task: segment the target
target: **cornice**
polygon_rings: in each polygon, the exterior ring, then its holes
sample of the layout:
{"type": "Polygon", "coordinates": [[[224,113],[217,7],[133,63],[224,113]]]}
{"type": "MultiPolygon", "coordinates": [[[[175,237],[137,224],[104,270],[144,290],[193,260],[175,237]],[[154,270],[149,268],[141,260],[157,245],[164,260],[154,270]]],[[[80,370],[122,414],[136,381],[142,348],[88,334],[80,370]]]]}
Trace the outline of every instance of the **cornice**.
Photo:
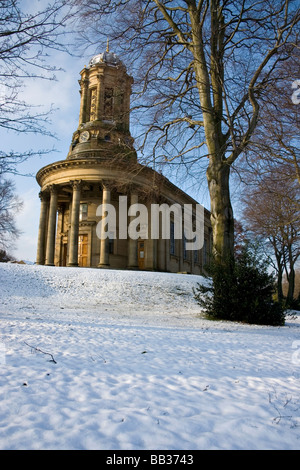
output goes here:
{"type": "MultiPolygon", "coordinates": [[[[102,158],[88,158],[86,159],[75,159],[58,161],[50,164],[42,168],[37,172],[36,179],[40,186],[42,186],[42,179],[51,174],[73,168],[101,167],[111,171],[110,177],[109,178],[113,180],[115,171],[128,171],[128,165],[121,161],[118,165],[115,161],[113,166],[110,159],[105,160],[102,158]]],[[[157,179],[155,183],[158,191],[163,187],[168,188],[170,192],[188,201],[188,203],[198,204],[198,202],[179,188],[165,177],[151,168],[138,163],[136,163],[136,174],[131,174],[131,183],[144,186],[148,183],[153,184],[153,176],[157,179]]],[[[205,208],[206,215],[209,216],[210,212],[205,208]]]]}
{"type": "Polygon", "coordinates": [[[37,182],[40,184],[40,180],[45,176],[58,171],[65,170],[71,168],[93,166],[103,164],[103,160],[93,158],[91,159],[80,159],[64,160],[55,162],[43,167],[37,172],[36,177],[37,182]]]}

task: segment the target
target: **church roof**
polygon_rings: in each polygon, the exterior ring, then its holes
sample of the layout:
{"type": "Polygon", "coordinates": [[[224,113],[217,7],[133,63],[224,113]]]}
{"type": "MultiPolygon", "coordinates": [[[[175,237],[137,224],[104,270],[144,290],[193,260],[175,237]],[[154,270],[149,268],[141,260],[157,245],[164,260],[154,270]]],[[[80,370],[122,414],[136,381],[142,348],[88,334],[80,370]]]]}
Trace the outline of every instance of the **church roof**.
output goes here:
{"type": "Polygon", "coordinates": [[[109,42],[107,39],[107,47],[106,51],[98,54],[92,57],[89,62],[89,67],[96,65],[94,64],[99,64],[104,63],[113,66],[124,65],[117,55],[114,53],[109,51],[109,42]]]}
{"type": "Polygon", "coordinates": [[[115,53],[109,52],[105,52],[96,55],[90,59],[89,63],[89,67],[99,63],[104,63],[106,64],[115,66],[122,65],[122,62],[115,53]]]}

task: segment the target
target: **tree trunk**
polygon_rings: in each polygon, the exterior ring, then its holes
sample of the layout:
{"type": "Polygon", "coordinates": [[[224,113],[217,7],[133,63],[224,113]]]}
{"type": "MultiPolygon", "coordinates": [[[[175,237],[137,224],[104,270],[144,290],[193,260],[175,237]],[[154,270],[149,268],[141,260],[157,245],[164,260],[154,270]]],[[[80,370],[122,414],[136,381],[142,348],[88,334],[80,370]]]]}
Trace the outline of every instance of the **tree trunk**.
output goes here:
{"type": "Polygon", "coordinates": [[[282,302],[283,298],[283,290],[282,286],[283,276],[282,268],[279,268],[277,276],[277,291],[278,301],[281,302],[282,302]]]}
{"type": "Polygon", "coordinates": [[[288,277],[288,291],[286,300],[288,305],[292,302],[294,298],[295,284],[295,271],[293,265],[290,269],[288,277]]]}
{"type": "Polygon", "coordinates": [[[283,264],[282,256],[283,258],[282,252],[278,249],[277,244],[277,238],[273,236],[274,237],[269,237],[269,240],[272,244],[275,255],[277,267],[276,272],[277,270],[277,290],[278,302],[282,302],[284,297],[283,292],[283,264]]]}
{"type": "Polygon", "coordinates": [[[286,300],[288,305],[292,303],[294,298],[295,284],[295,268],[294,270],[295,260],[292,251],[292,246],[290,242],[287,248],[288,248],[288,261],[285,266],[285,268],[288,284],[288,290],[286,300]]]}
{"type": "Polygon", "coordinates": [[[215,259],[218,263],[227,263],[234,258],[234,224],[233,213],[230,198],[229,182],[230,170],[230,166],[225,163],[216,162],[211,158],[207,171],[207,178],[210,196],[211,206],[211,218],[213,237],[213,252],[215,259]]]}

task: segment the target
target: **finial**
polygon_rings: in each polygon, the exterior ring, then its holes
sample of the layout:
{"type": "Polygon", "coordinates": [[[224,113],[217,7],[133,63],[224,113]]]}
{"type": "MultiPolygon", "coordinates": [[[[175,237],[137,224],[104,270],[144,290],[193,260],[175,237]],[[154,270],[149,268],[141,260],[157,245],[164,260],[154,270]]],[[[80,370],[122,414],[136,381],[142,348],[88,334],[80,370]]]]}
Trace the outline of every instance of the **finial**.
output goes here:
{"type": "Polygon", "coordinates": [[[106,51],[108,54],[109,50],[109,38],[107,38],[107,46],[106,51]]]}

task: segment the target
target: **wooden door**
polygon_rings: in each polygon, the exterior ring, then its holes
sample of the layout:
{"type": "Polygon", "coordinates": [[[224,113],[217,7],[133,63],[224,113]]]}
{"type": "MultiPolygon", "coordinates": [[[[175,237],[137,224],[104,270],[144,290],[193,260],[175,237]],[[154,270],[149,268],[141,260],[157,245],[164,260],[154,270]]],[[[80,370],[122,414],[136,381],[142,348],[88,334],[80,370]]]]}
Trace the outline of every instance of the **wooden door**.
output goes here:
{"type": "Polygon", "coordinates": [[[88,235],[79,235],[78,240],[78,263],[80,267],[85,267],[89,264],[87,263],[88,257],[88,235]]]}
{"type": "Polygon", "coordinates": [[[144,241],[138,241],[138,265],[140,270],[144,269],[145,261],[145,245],[144,241]]]}

